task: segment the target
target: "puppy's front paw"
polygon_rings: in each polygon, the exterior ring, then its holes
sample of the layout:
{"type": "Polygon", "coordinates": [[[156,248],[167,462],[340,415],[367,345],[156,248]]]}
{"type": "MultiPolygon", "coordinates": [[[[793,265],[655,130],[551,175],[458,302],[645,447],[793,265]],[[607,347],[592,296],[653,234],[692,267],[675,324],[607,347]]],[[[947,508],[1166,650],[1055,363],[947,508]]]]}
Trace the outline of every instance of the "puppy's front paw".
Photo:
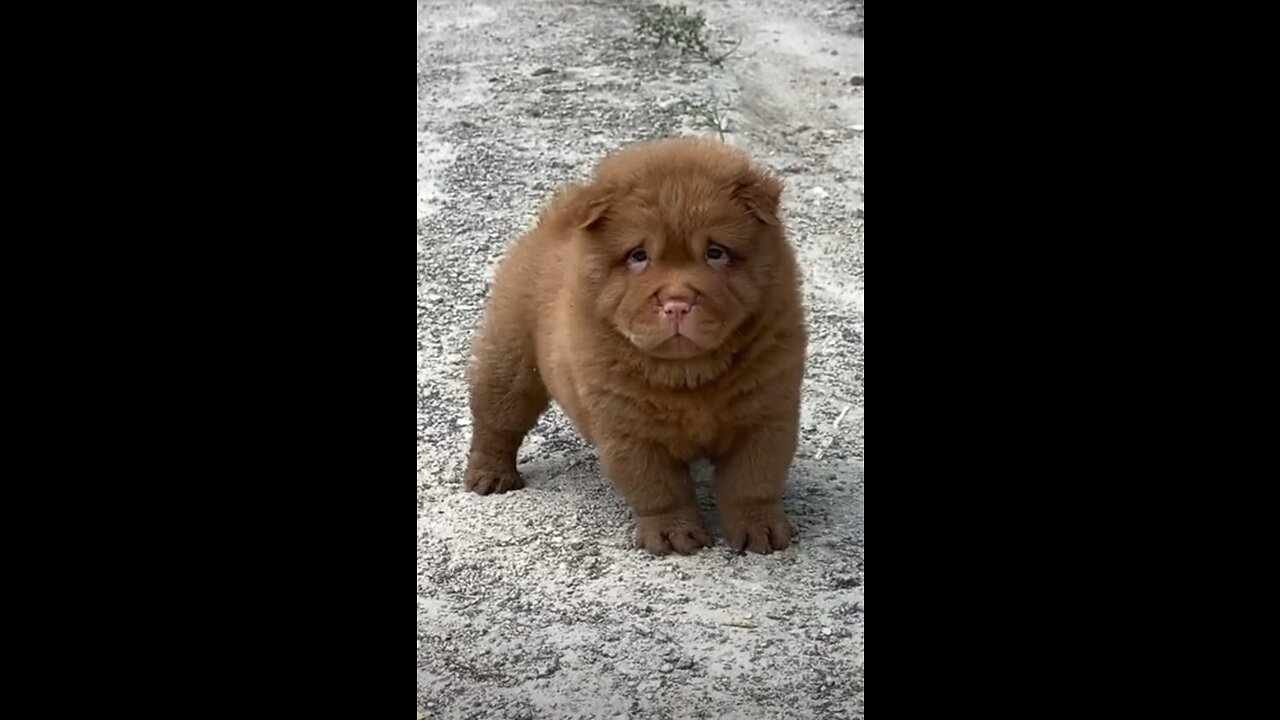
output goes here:
{"type": "Polygon", "coordinates": [[[683,555],[693,554],[703,547],[709,547],[712,539],[703,526],[700,518],[684,514],[667,514],[654,516],[638,517],[636,521],[635,543],[637,547],[655,554],[665,554],[673,550],[683,555]]]}
{"type": "Polygon", "coordinates": [[[464,488],[481,495],[498,494],[520,489],[524,487],[523,480],[514,467],[497,462],[485,455],[473,454],[468,463],[464,478],[464,488]]]}
{"type": "Polygon", "coordinates": [[[737,552],[749,551],[767,555],[775,550],[783,550],[790,545],[793,529],[791,524],[782,509],[779,502],[764,505],[721,508],[726,544],[737,552]]]}

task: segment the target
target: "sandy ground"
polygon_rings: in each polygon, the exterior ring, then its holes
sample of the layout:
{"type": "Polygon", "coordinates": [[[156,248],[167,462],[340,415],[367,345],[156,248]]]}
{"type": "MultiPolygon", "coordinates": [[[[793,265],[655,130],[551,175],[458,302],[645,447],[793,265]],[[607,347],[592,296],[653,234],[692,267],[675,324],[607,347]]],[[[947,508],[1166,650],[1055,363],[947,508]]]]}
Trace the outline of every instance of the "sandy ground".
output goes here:
{"type": "MultiPolygon", "coordinates": [[[[419,718],[862,718],[863,714],[863,43],[851,0],[728,0],[686,3],[706,14],[712,50],[742,46],[719,66],[650,45],[636,32],[638,2],[509,1],[419,3],[418,13],[417,446],[417,702],[419,718]],[[653,557],[632,548],[630,511],[601,475],[594,451],[577,436],[558,409],[550,410],[527,439],[519,459],[527,490],[484,498],[463,492],[461,481],[469,432],[463,369],[495,263],[507,242],[530,225],[547,194],[562,182],[585,175],[604,154],[632,141],[674,134],[713,133],[714,116],[729,125],[724,139],[747,149],[786,179],[785,214],[803,266],[811,337],[803,406],[803,430],[785,501],[798,533],[792,548],[772,556],[734,555],[721,544],[692,557],[653,557]]],[[[702,468],[699,490],[709,528],[720,537],[702,468]]]]}

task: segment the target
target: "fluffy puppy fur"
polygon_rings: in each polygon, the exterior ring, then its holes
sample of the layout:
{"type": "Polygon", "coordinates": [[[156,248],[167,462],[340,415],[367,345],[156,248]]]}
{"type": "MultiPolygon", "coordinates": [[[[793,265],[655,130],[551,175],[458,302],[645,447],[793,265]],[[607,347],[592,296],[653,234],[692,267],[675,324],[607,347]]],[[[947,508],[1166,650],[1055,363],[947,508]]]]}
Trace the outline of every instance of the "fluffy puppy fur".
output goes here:
{"type": "Polygon", "coordinates": [[[722,142],[684,138],[631,146],[603,160],[589,183],[566,186],[545,208],[537,225],[510,248],[498,270],[483,325],[474,341],[470,380],[473,435],[465,478],[466,488],[482,495],[524,487],[516,468],[517,447],[553,398],[583,435],[598,447],[604,472],[635,511],[637,545],[652,552],[692,553],[712,543],[698,512],[688,463],[706,457],[715,465],[714,491],[727,543],[735,549],[766,553],[788,547],[793,531],[780,502],[795,449],[806,339],[795,258],[779,218],[780,181],[722,142]]]}

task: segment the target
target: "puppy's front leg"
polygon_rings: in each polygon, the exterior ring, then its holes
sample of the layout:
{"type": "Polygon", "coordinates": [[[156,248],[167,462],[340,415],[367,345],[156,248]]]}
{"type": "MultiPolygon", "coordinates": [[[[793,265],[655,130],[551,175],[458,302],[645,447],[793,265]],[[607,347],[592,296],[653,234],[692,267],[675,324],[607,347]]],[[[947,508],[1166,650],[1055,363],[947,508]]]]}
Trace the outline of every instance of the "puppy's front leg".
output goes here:
{"type": "Polygon", "coordinates": [[[779,423],[762,425],[744,434],[727,454],[715,461],[714,492],[720,512],[727,545],[738,551],[748,550],[765,554],[789,547],[793,529],[781,505],[788,470],[796,448],[796,423],[784,421],[779,423]]]}
{"type": "Polygon", "coordinates": [[[632,508],[636,518],[635,542],[637,546],[654,553],[661,554],[674,550],[681,554],[692,554],[702,547],[710,546],[711,539],[704,526],[697,508],[696,497],[686,464],[675,459],[663,449],[649,442],[629,437],[615,437],[601,447],[602,469],[632,508]]]}

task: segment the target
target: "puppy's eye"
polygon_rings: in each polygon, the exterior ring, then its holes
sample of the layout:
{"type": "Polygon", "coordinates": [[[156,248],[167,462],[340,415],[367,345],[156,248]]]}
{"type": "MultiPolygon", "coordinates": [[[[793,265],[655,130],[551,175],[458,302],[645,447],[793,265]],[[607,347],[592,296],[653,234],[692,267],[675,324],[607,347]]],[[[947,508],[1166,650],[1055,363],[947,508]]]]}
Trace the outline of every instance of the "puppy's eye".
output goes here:
{"type": "Polygon", "coordinates": [[[647,252],[642,248],[636,248],[629,252],[627,258],[628,264],[636,265],[645,263],[648,259],[647,252]]]}
{"type": "Polygon", "coordinates": [[[729,252],[721,246],[714,244],[710,244],[705,251],[705,256],[709,264],[717,266],[726,264],[729,260],[729,252]]]}

